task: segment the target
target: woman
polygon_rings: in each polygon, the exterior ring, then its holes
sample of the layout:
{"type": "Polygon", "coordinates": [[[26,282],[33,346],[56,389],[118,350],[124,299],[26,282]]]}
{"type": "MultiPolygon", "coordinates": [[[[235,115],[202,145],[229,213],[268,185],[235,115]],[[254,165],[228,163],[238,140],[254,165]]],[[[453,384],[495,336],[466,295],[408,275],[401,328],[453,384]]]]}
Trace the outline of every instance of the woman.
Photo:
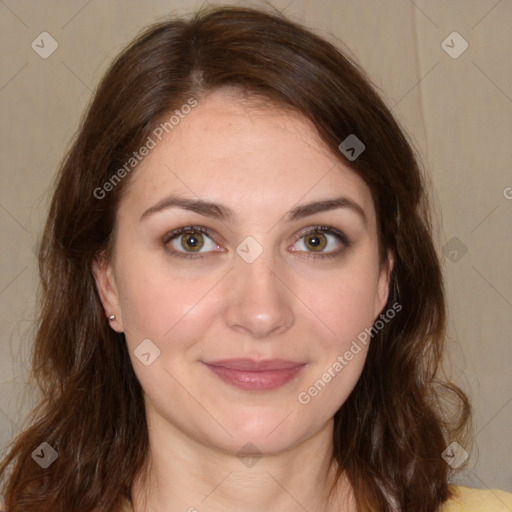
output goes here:
{"type": "Polygon", "coordinates": [[[263,511],[422,511],[485,510],[509,510],[511,494],[450,486],[446,450],[462,464],[470,414],[465,393],[438,377],[446,321],[442,274],[433,243],[424,180],[408,142],[360,69],[327,42],[281,16],[234,7],[202,10],[191,21],[175,20],[152,26],[120,55],[102,81],[58,177],[39,256],[42,284],[41,307],[34,354],[34,372],[44,396],[29,428],[16,438],[0,469],[7,511],[263,511]],[[442,405],[445,395],[459,406],[455,412],[442,405]]]}

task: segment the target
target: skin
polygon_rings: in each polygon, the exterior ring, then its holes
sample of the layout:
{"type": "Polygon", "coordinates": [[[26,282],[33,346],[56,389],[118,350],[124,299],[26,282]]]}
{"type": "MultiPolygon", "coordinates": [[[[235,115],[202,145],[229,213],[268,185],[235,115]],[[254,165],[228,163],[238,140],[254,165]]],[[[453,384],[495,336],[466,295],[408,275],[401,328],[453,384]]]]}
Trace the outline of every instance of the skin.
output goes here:
{"type": "Polygon", "coordinates": [[[231,91],[215,91],[204,99],[152,150],[130,178],[130,185],[119,204],[114,254],[110,262],[96,260],[93,270],[106,315],[117,315],[110,327],[125,334],[132,364],[144,391],[150,442],[150,469],[148,481],[138,478],[131,493],[135,511],[240,511],[355,510],[350,486],[344,477],[338,483],[339,494],[334,503],[325,503],[332,443],[333,416],[353,389],[361,373],[367,353],[366,346],[306,405],[298,401],[299,392],[307,391],[350,346],[353,340],[383,312],[389,291],[389,277],[393,263],[391,253],[386,265],[379,268],[375,209],[367,184],[330,152],[318,136],[313,125],[300,115],[249,104],[231,91]],[[308,363],[300,374],[285,385],[272,391],[245,391],[227,384],[200,362],[236,357],[279,358],[308,363]],[[140,220],[143,212],[171,194],[223,204],[234,210],[234,220],[220,220],[174,206],[140,220]],[[351,208],[336,208],[289,222],[285,214],[297,205],[340,196],[348,197],[363,208],[367,223],[351,208]],[[172,256],[171,250],[198,255],[180,242],[181,234],[165,245],[164,236],[176,228],[193,225],[209,227],[213,236],[203,235],[202,260],[172,256]],[[314,235],[301,237],[301,232],[316,225],[331,226],[345,233],[353,245],[347,247],[332,234],[319,234],[324,254],[343,249],[336,258],[314,259],[314,235]],[[238,245],[250,235],[264,248],[254,262],[248,263],[235,252],[238,245]],[[147,367],[133,353],[143,339],[151,339],[161,354],[147,367]],[[237,455],[248,442],[254,445],[244,455],[263,455],[255,464],[237,455]]]}

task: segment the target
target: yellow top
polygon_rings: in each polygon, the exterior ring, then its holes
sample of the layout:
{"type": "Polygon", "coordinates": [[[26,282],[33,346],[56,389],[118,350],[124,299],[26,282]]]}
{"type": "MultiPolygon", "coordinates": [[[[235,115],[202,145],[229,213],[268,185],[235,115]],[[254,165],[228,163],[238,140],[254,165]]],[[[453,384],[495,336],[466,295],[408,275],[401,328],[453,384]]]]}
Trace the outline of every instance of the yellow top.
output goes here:
{"type": "Polygon", "coordinates": [[[488,490],[473,489],[461,486],[454,486],[457,496],[445,502],[441,508],[441,512],[512,512],[512,493],[494,489],[488,490]]]}
{"type": "MultiPolygon", "coordinates": [[[[512,512],[512,494],[501,490],[487,490],[473,489],[461,486],[451,486],[454,488],[456,495],[442,505],[440,512],[512,512]]],[[[131,505],[127,500],[121,512],[133,512],[131,505]]]]}

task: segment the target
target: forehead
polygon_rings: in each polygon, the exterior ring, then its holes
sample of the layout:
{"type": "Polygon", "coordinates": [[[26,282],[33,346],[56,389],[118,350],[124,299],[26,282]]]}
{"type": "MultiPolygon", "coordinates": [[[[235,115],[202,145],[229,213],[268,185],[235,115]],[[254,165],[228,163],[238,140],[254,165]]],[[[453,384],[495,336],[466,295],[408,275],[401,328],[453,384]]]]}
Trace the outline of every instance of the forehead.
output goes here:
{"type": "Polygon", "coordinates": [[[120,205],[120,211],[129,202],[131,211],[141,211],[171,193],[230,205],[236,211],[246,210],[259,215],[277,214],[288,209],[296,203],[329,198],[342,194],[359,203],[367,213],[370,221],[374,215],[371,194],[363,179],[334,155],[321,139],[312,123],[300,114],[266,105],[261,101],[248,101],[233,93],[217,91],[210,94],[159,139],[153,136],[155,146],[130,176],[130,185],[120,205]]]}

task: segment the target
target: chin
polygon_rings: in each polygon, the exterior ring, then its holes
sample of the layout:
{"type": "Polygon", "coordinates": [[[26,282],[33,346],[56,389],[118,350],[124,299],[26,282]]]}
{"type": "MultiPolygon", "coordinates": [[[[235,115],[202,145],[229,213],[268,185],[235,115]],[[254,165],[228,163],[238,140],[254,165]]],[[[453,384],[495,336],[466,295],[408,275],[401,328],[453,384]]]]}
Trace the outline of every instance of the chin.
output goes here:
{"type": "Polygon", "coordinates": [[[297,423],[297,415],[283,410],[280,415],[272,414],[256,414],[252,415],[246,414],[242,417],[233,418],[229,421],[222,422],[229,434],[222,430],[222,435],[212,438],[212,431],[201,438],[210,438],[210,442],[222,450],[236,455],[277,454],[298,444],[308,437],[307,431],[303,422],[297,423]]]}

